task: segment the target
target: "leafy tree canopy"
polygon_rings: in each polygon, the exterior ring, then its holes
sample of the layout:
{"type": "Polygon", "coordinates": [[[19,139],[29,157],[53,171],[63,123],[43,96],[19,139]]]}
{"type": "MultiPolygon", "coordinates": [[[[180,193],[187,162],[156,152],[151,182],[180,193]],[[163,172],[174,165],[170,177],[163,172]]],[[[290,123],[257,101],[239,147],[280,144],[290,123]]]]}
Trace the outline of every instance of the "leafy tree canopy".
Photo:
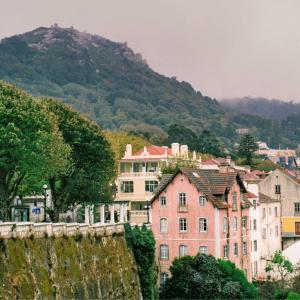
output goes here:
{"type": "Polygon", "coordinates": [[[258,146],[255,140],[254,136],[253,136],[250,134],[246,134],[242,136],[238,149],[238,155],[239,157],[244,159],[244,164],[251,166],[253,166],[253,163],[254,153],[258,148],[258,146]]]}
{"type": "Polygon", "coordinates": [[[106,139],[102,130],[97,124],[72,109],[67,105],[53,99],[48,98],[43,100],[51,112],[55,114],[58,120],[58,125],[65,141],[71,148],[71,153],[72,167],[69,173],[58,176],[50,176],[49,181],[52,192],[54,208],[53,214],[53,218],[57,219],[58,214],[61,210],[65,210],[70,206],[78,203],[82,204],[95,203],[108,199],[100,199],[104,195],[107,197],[110,184],[115,175],[115,167],[114,156],[109,143],[106,139]]]}
{"type": "Polygon", "coordinates": [[[174,260],[170,269],[171,273],[171,276],[162,288],[160,296],[163,299],[177,298],[182,299],[252,299],[257,298],[257,293],[255,287],[247,281],[243,271],[236,268],[235,264],[228,261],[216,260],[212,255],[199,254],[193,257],[191,256],[185,256],[174,260]]]}
{"type": "Polygon", "coordinates": [[[46,177],[53,176],[64,173],[69,163],[70,147],[64,143],[61,133],[59,132],[57,119],[55,115],[48,111],[44,105],[24,92],[19,90],[13,86],[4,83],[0,81],[0,208],[2,208],[2,218],[9,219],[9,210],[11,202],[18,193],[21,185],[25,179],[34,176],[46,177]]]}

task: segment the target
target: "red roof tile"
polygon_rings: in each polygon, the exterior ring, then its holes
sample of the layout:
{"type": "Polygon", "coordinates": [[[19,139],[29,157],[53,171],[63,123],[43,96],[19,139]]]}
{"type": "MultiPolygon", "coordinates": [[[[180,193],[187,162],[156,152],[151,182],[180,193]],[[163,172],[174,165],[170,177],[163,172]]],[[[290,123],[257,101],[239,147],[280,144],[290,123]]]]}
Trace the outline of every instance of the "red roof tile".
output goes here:
{"type": "MultiPolygon", "coordinates": [[[[164,155],[166,150],[168,155],[172,155],[172,151],[171,149],[167,147],[163,147],[154,145],[149,145],[151,146],[146,146],[147,150],[150,155],[164,155]]],[[[142,149],[133,155],[141,155],[143,153],[144,149],[142,149]]]]}
{"type": "Polygon", "coordinates": [[[248,192],[247,191],[246,196],[248,199],[256,198],[259,197],[254,194],[250,192],[248,192]]]}

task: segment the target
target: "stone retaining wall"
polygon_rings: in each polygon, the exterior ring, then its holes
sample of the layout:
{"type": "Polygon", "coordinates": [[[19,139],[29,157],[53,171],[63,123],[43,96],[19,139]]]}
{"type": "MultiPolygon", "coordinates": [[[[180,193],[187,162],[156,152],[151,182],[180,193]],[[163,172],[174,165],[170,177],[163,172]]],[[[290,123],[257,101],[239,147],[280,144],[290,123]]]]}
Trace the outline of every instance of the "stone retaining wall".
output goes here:
{"type": "Polygon", "coordinates": [[[50,237],[52,236],[56,237],[67,236],[74,236],[80,234],[86,236],[88,233],[92,235],[107,236],[113,235],[115,233],[119,234],[124,232],[124,223],[112,224],[108,224],[96,223],[91,225],[83,223],[43,223],[21,222],[17,223],[11,222],[6,222],[4,223],[0,223],[0,238],[20,238],[20,239],[33,237],[37,238],[41,238],[46,236],[50,237]]]}

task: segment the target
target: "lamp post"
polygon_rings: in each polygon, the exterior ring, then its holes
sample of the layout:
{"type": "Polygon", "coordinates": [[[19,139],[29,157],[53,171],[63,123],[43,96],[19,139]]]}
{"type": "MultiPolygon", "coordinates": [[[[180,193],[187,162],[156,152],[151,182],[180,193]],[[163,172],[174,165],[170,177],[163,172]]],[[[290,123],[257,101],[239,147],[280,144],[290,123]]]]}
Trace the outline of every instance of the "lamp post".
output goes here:
{"type": "Polygon", "coordinates": [[[44,183],[43,188],[44,204],[44,222],[46,222],[46,205],[47,195],[47,191],[48,187],[46,183],[45,185],[44,183]]]}

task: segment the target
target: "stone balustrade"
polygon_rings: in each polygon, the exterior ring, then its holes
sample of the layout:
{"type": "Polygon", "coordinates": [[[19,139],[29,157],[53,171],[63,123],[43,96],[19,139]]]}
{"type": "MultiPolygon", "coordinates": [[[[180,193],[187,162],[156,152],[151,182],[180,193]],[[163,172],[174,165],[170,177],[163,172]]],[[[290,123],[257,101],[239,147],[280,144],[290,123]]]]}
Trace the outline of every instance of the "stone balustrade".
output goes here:
{"type": "Polygon", "coordinates": [[[0,224],[0,238],[19,238],[21,239],[33,237],[37,238],[41,238],[46,236],[50,237],[73,236],[80,234],[84,236],[88,234],[100,236],[109,236],[115,233],[120,234],[124,233],[124,223],[113,224],[109,224],[97,223],[90,225],[83,223],[43,223],[21,222],[16,223],[14,222],[5,222],[0,224]]]}

